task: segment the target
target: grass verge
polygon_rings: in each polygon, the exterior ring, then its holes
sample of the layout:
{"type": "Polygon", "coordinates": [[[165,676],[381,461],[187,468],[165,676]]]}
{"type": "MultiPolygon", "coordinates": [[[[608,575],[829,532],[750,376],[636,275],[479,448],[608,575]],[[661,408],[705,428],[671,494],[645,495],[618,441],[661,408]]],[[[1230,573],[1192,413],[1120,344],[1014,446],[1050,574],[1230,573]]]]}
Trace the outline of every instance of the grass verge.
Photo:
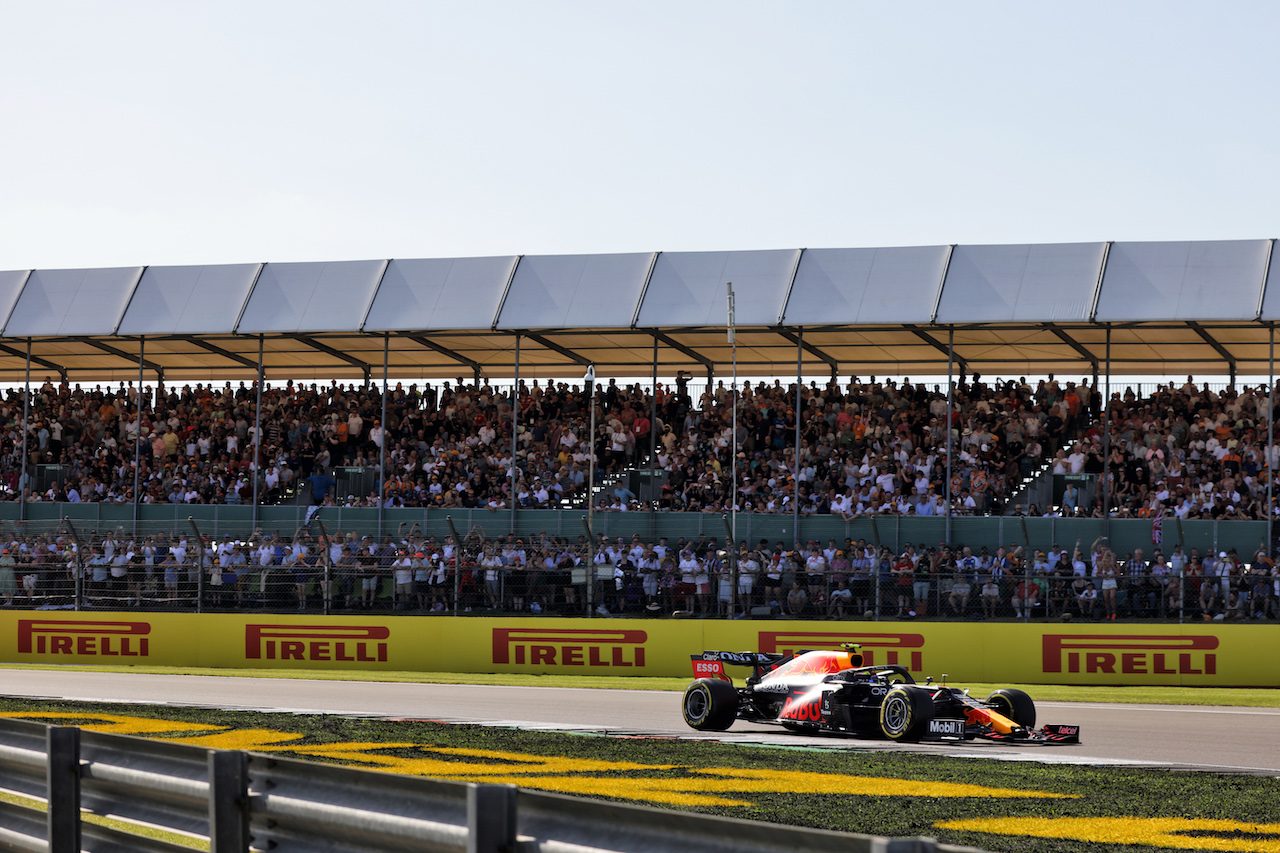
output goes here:
{"type": "Polygon", "coordinates": [[[0,699],[0,713],[221,748],[249,749],[402,773],[472,781],[513,782],[525,787],[787,824],[896,836],[925,835],[989,850],[1066,853],[1135,850],[1134,843],[1151,848],[1280,851],[1280,824],[1270,823],[1280,811],[1280,780],[1248,776],[983,761],[878,751],[749,747],[711,742],[658,739],[622,739],[432,723],[179,708],[0,699]]]}

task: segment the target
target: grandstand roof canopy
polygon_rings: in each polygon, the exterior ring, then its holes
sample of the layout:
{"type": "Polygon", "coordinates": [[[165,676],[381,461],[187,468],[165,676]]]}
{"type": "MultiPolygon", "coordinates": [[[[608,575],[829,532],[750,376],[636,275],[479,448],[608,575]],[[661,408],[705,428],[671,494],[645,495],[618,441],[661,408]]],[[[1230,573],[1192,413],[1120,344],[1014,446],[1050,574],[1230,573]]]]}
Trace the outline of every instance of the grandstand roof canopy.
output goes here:
{"type": "Polygon", "coordinates": [[[728,375],[732,357],[727,335],[726,282],[735,288],[738,370],[744,375],[795,375],[799,353],[807,375],[945,374],[951,334],[958,369],[998,376],[1106,370],[1108,333],[1112,374],[1268,374],[1272,325],[1280,318],[1280,286],[1274,239],[1208,242],[1123,242],[613,254],[0,271],[0,372],[7,381],[21,381],[30,342],[33,380],[110,381],[136,379],[141,360],[148,382],[162,372],[166,382],[254,377],[261,345],[267,378],[381,378],[384,338],[389,341],[388,370],[391,378],[512,377],[518,343],[521,378],[574,376],[594,362],[599,376],[648,376],[656,354],[660,375],[682,369],[728,375]]]}

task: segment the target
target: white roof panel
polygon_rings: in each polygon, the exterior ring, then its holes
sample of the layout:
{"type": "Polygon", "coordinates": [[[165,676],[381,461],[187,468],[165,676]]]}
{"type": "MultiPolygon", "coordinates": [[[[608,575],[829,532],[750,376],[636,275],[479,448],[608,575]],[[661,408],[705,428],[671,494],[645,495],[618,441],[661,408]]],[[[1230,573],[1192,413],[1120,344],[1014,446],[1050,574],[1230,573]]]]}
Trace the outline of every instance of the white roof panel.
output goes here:
{"type": "Polygon", "coordinates": [[[32,270],[3,332],[8,337],[113,335],[143,270],[142,266],[122,268],[32,270]]]}
{"type": "Polygon", "coordinates": [[[237,320],[260,268],[260,264],[199,266],[153,266],[146,269],[129,304],[118,333],[124,335],[147,334],[231,334],[235,329],[237,320]]]}
{"type": "Polygon", "coordinates": [[[936,319],[939,324],[1019,322],[1080,322],[1088,320],[1093,305],[1105,251],[1105,243],[955,246],[949,263],[936,319]]]}
{"type": "Polygon", "coordinates": [[[1113,243],[1109,251],[1095,318],[1099,322],[1190,320],[1200,321],[1253,319],[1257,314],[1270,245],[1268,240],[1241,241],[1149,242],[1113,243]]]}
{"type": "Polygon", "coordinates": [[[515,256],[472,258],[391,260],[364,325],[365,331],[454,330],[486,330],[491,328],[516,260],[515,256]]]}
{"type": "Polygon", "coordinates": [[[816,325],[926,323],[931,321],[946,264],[948,246],[924,247],[827,249],[806,249],[801,259],[786,307],[784,323],[796,326],[816,325]]]}
{"type": "Polygon", "coordinates": [[[264,266],[252,291],[236,331],[240,333],[354,332],[359,330],[385,267],[386,260],[308,263],[269,263],[264,266]]]}
{"type": "Polygon", "coordinates": [[[1260,317],[1264,321],[1275,321],[1280,320],[1280,240],[1272,242],[1271,257],[1260,317]]]}
{"type": "Polygon", "coordinates": [[[590,255],[524,256],[520,260],[497,322],[497,328],[626,328],[630,326],[643,291],[647,275],[655,257],[654,253],[590,255]]]}
{"type": "Polygon", "coordinates": [[[640,327],[678,327],[727,326],[727,282],[734,284],[736,324],[740,326],[772,326],[778,323],[800,252],[796,250],[760,250],[762,251],[661,253],[657,258],[636,324],[640,327]]]}
{"type": "Polygon", "coordinates": [[[0,324],[4,323],[12,311],[32,270],[16,270],[14,271],[0,271],[0,324]]]}

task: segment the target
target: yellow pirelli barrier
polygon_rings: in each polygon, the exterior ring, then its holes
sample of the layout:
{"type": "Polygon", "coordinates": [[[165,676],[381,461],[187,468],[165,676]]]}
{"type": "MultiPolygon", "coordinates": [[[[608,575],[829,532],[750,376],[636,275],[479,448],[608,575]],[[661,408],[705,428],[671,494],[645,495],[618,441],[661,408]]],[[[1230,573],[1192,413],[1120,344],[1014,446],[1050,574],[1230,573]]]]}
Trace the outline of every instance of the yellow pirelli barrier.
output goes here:
{"type": "Polygon", "coordinates": [[[11,611],[0,613],[0,658],[3,662],[343,670],[663,676],[691,676],[690,655],[709,650],[787,652],[859,642],[868,664],[901,664],[921,680],[928,675],[962,681],[1033,683],[1280,687],[1280,625],[1190,625],[1184,626],[980,623],[944,623],[484,618],[247,614],[95,613],[11,611]]]}

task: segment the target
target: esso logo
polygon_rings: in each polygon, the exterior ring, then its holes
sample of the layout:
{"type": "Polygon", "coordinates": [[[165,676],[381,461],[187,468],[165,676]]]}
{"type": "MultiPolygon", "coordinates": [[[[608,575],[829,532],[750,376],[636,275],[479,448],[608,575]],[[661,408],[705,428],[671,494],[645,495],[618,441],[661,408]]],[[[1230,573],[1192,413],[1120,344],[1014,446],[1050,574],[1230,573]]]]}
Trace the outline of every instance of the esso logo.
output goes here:
{"type": "Polygon", "coordinates": [[[717,674],[721,672],[722,668],[720,662],[694,661],[694,669],[696,674],[717,674]]]}

